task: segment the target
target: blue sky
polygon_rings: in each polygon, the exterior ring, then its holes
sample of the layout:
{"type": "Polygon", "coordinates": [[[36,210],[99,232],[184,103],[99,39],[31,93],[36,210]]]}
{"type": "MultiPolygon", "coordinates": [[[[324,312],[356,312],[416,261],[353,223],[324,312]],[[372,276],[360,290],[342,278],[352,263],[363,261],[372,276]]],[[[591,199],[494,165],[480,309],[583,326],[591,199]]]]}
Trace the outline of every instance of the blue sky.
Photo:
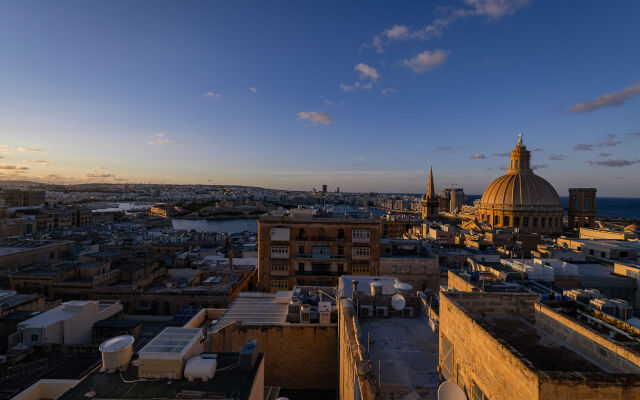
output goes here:
{"type": "Polygon", "coordinates": [[[0,171],[0,178],[66,182],[142,182],[239,184],[307,190],[325,183],[345,191],[424,192],[425,169],[433,165],[437,189],[455,183],[476,195],[501,173],[519,131],[524,131],[524,143],[532,150],[536,172],[549,180],[563,196],[568,187],[596,186],[602,196],[640,196],[640,47],[640,2],[481,0],[394,2],[389,1],[277,2],[231,1],[152,1],[4,1],[0,15],[0,171]]]}

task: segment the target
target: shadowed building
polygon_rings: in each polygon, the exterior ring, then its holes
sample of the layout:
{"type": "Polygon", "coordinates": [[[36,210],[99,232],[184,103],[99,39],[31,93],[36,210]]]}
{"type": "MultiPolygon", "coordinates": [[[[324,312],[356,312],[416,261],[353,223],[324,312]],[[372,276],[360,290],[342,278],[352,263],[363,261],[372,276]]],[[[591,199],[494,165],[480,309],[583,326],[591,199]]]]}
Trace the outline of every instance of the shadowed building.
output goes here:
{"type": "Polygon", "coordinates": [[[505,227],[516,228],[523,232],[552,233],[558,233],[562,231],[563,208],[557,192],[549,182],[533,173],[530,164],[530,153],[522,143],[522,133],[520,137],[518,144],[511,153],[511,162],[506,174],[492,182],[485,191],[481,199],[478,215],[479,220],[485,222],[493,227],[505,227]]]}
{"type": "Polygon", "coordinates": [[[570,230],[582,227],[592,227],[595,225],[596,209],[596,193],[597,189],[593,188],[569,188],[569,195],[568,218],[568,227],[570,230]]]}

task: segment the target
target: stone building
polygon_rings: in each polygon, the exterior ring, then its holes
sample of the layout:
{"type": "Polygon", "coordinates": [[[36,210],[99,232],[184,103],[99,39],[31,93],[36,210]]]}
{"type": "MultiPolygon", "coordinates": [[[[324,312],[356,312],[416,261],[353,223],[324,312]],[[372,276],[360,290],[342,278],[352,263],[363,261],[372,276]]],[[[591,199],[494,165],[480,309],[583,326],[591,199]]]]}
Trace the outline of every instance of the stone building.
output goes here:
{"type": "Polygon", "coordinates": [[[504,227],[515,228],[522,232],[551,233],[561,233],[563,226],[563,209],[557,192],[549,182],[533,173],[530,163],[530,153],[522,142],[522,133],[520,137],[518,144],[511,153],[511,162],[506,174],[492,182],[487,188],[482,196],[478,212],[478,219],[494,227],[504,227]]]}
{"type": "Polygon", "coordinates": [[[302,216],[262,216],[258,222],[258,285],[260,290],[274,292],[280,290],[288,290],[295,285],[308,286],[336,286],[338,277],[344,274],[357,275],[377,275],[379,271],[380,247],[380,221],[372,219],[302,216]]]}
{"type": "Polygon", "coordinates": [[[440,284],[440,275],[441,275],[438,256],[419,240],[405,239],[381,239],[380,275],[396,277],[403,282],[411,284],[416,290],[425,290],[429,289],[437,292],[440,284]]]}
{"type": "Polygon", "coordinates": [[[440,342],[439,371],[446,380],[455,382],[466,391],[468,398],[497,400],[587,399],[640,399],[640,354],[634,349],[635,345],[627,345],[598,332],[589,325],[539,303],[539,295],[527,293],[471,293],[448,291],[440,294],[439,318],[440,342]]]}
{"type": "Polygon", "coordinates": [[[595,227],[596,207],[596,188],[569,188],[569,195],[568,220],[568,227],[570,230],[583,227],[595,227]]]}

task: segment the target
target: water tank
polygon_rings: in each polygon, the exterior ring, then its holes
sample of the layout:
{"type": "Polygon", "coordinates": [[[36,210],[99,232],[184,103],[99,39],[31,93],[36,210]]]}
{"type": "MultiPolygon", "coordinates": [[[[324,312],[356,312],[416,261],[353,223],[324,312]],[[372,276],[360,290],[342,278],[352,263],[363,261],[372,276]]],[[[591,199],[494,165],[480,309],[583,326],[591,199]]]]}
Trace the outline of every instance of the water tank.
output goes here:
{"type": "Polygon", "coordinates": [[[408,296],[412,290],[412,286],[409,284],[400,282],[396,282],[394,285],[397,294],[399,294],[403,296],[408,296]]]}
{"type": "Polygon", "coordinates": [[[371,295],[375,296],[382,295],[382,291],[384,284],[380,281],[374,281],[370,283],[370,285],[371,295]]]}
{"type": "Polygon", "coordinates": [[[195,379],[200,379],[204,382],[206,382],[214,377],[217,365],[217,360],[214,358],[204,358],[200,356],[195,356],[188,360],[184,370],[184,375],[189,381],[193,381],[195,379]]]}
{"type": "Polygon", "coordinates": [[[258,343],[258,339],[248,339],[240,351],[239,361],[241,370],[245,372],[248,372],[252,370],[257,359],[258,354],[257,347],[258,343]]]}
{"type": "Polygon", "coordinates": [[[135,340],[133,336],[127,335],[123,335],[112,338],[105,341],[98,347],[102,355],[103,370],[109,373],[118,370],[123,370],[127,367],[132,355],[133,345],[135,340]]]}

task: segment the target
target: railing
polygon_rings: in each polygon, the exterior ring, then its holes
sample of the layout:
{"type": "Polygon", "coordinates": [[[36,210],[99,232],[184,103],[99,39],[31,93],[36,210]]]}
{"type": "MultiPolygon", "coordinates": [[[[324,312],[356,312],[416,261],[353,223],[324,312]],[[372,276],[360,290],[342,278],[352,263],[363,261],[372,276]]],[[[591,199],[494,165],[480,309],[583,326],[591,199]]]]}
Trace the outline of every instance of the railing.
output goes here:
{"type": "Polygon", "coordinates": [[[298,271],[297,270],[296,275],[303,276],[340,276],[346,273],[344,272],[323,271],[298,271]]]}
{"type": "Polygon", "coordinates": [[[329,259],[334,260],[346,260],[346,255],[339,255],[319,254],[296,254],[296,258],[301,259],[320,259],[325,260],[329,259]]]}

